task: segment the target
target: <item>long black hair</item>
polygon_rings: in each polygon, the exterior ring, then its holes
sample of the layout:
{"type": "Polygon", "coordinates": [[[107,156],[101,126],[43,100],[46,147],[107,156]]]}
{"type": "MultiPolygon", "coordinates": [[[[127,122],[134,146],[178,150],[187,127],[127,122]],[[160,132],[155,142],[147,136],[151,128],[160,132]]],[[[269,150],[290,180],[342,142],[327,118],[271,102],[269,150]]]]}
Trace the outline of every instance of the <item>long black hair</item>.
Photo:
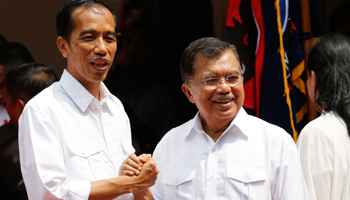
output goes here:
{"type": "Polygon", "coordinates": [[[309,72],[314,71],[316,76],[316,86],[315,90],[319,90],[319,97],[313,100],[318,103],[315,104],[317,109],[317,104],[321,106],[324,112],[328,112],[332,111],[338,114],[343,119],[346,124],[349,136],[350,134],[350,38],[340,34],[332,34],[323,37],[314,44],[309,54],[308,61],[308,66],[309,72]]]}

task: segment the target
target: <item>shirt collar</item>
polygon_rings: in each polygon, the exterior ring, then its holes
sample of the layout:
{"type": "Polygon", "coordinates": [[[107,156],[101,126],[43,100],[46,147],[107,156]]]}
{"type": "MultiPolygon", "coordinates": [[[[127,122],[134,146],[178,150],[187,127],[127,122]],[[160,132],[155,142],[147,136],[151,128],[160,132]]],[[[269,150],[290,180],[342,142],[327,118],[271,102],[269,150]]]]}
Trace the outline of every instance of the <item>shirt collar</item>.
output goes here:
{"type": "MultiPolygon", "coordinates": [[[[60,80],[60,83],[63,88],[75,103],[81,110],[83,112],[84,112],[95,97],[78,81],[65,69],[64,70],[60,80]]],[[[100,87],[100,102],[103,103],[109,98],[113,99],[111,94],[103,82],[101,82],[100,87]]]]}
{"type": "MultiPolygon", "coordinates": [[[[250,128],[248,115],[246,112],[242,106],[235,118],[232,121],[229,126],[224,132],[223,134],[225,134],[227,132],[232,133],[228,130],[234,129],[232,128],[237,127],[240,131],[239,132],[247,136],[248,137],[251,135],[252,131],[251,132],[252,128],[251,126],[250,128]]],[[[191,134],[189,133],[197,133],[201,132],[205,133],[202,126],[201,122],[201,118],[199,114],[199,112],[198,111],[194,118],[190,121],[189,122],[188,127],[186,131],[185,137],[189,135],[191,134]]]]}

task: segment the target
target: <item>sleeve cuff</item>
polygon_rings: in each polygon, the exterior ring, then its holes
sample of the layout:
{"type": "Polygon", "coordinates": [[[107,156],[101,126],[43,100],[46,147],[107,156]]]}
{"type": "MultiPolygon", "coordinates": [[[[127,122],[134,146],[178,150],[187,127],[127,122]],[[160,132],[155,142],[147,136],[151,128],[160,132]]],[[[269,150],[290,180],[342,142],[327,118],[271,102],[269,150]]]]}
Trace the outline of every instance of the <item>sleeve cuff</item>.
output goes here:
{"type": "Polygon", "coordinates": [[[90,182],[88,181],[69,181],[70,185],[69,190],[69,194],[68,199],[71,200],[88,200],[90,194],[91,186],[90,182]]]}

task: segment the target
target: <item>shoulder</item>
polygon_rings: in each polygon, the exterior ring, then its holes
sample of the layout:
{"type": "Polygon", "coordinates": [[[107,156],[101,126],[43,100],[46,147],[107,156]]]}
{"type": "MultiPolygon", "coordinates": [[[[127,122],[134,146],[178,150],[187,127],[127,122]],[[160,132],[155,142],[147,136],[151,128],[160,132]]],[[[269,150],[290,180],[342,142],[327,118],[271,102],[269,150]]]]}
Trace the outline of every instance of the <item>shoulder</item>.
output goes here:
{"type": "Polygon", "coordinates": [[[26,107],[29,106],[35,106],[40,105],[41,107],[46,105],[51,104],[58,100],[57,98],[54,98],[54,94],[56,91],[56,94],[58,89],[59,91],[59,84],[60,83],[56,82],[54,83],[37,94],[37,95],[32,98],[27,102],[26,107]]]}
{"type": "Polygon", "coordinates": [[[182,138],[188,135],[192,128],[193,128],[194,120],[195,119],[192,119],[184,123],[183,124],[171,129],[171,130],[167,132],[163,138],[166,139],[172,139],[170,140],[182,138]]]}
{"type": "Polygon", "coordinates": [[[348,138],[347,129],[345,124],[341,118],[335,114],[333,113],[325,113],[320,116],[314,120],[310,122],[304,127],[299,136],[298,143],[300,143],[304,141],[312,142],[317,141],[331,141],[335,138],[341,137],[348,138]]]}
{"type": "Polygon", "coordinates": [[[290,140],[291,138],[290,134],[288,133],[282,128],[276,125],[272,124],[254,116],[248,115],[246,117],[247,124],[250,128],[250,132],[255,135],[259,135],[267,139],[274,140],[290,140]]]}

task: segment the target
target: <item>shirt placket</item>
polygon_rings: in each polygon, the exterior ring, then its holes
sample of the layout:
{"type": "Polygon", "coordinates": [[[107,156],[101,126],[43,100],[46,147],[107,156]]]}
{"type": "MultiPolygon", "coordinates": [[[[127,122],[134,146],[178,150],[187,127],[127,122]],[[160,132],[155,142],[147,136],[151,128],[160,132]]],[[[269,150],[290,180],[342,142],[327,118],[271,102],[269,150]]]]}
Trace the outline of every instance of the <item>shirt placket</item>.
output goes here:
{"type": "Polygon", "coordinates": [[[207,164],[206,183],[206,192],[205,199],[208,200],[216,199],[216,195],[215,197],[216,191],[216,180],[217,162],[217,158],[215,154],[216,150],[216,145],[214,145],[211,149],[208,156],[207,164]]]}

